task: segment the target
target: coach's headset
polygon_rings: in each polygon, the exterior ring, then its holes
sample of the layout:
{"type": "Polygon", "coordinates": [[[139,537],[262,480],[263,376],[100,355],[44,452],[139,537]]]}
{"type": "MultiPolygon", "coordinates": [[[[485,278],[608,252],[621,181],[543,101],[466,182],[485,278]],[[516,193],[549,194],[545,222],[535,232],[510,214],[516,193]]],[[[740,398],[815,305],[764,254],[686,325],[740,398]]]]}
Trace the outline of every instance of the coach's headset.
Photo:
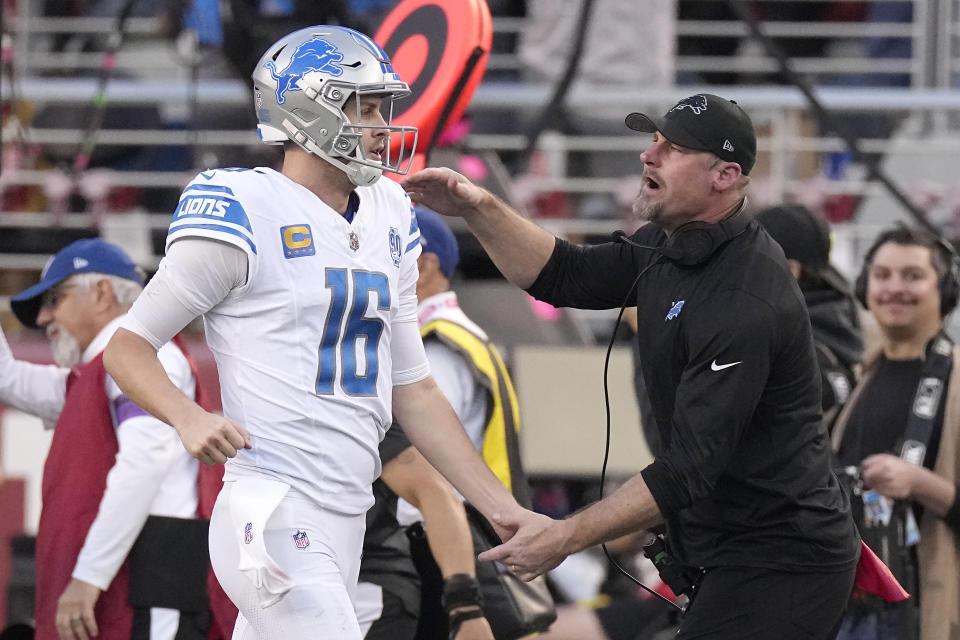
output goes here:
{"type": "Polygon", "coordinates": [[[633,241],[622,231],[613,232],[614,239],[638,248],[651,250],[661,255],[668,260],[681,266],[690,267],[697,266],[707,262],[718,249],[731,240],[745,231],[752,217],[743,212],[745,200],[734,214],[716,223],[697,221],[686,223],[675,230],[662,246],[641,245],[633,241]]]}
{"type": "MultiPolygon", "coordinates": [[[[930,234],[942,255],[946,259],[947,267],[946,271],[939,279],[938,285],[940,298],[940,314],[942,318],[946,316],[955,309],[960,299],[960,256],[952,245],[942,237],[930,234]]],[[[855,281],[854,292],[855,297],[866,310],[867,307],[867,292],[870,267],[877,251],[884,243],[873,245],[866,255],[863,266],[855,281]]]]}

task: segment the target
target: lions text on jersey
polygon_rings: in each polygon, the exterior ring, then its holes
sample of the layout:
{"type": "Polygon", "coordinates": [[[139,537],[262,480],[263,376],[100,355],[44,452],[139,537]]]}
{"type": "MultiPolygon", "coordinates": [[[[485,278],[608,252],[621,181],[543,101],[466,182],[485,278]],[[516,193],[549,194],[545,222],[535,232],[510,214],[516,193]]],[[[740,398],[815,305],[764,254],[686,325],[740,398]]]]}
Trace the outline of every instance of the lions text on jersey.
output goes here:
{"type": "Polygon", "coordinates": [[[394,182],[385,179],[356,191],[360,203],[351,221],[326,205],[308,189],[272,169],[218,170],[200,173],[184,190],[168,231],[167,246],[181,238],[198,237],[229,243],[245,251],[248,259],[247,281],[204,315],[206,338],[219,367],[224,414],[249,429],[254,448],[240,451],[228,464],[226,479],[260,472],[286,483],[330,509],[347,514],[361,514],[372,504],[371,484],[379,474],[378,444],[391,421],[392,363],[390,346],[393,322],[416,317],[416,260],[420,253],[419,232],[406,193],[394,182]]]}

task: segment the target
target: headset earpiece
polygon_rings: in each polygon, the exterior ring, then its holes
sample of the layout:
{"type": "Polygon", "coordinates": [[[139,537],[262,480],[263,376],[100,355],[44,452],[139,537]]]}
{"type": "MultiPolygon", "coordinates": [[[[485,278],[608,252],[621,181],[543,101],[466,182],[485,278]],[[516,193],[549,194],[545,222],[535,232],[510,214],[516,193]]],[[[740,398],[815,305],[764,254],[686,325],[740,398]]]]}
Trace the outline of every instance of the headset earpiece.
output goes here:
{"type": "Polygon", "coordinates": [[[862,305],[864,309],[867,309],[867,302],[866,297],[869,266],[869,262],[865,262],[855,281],[854,288],[854,295],[857,301],[862,305]]]}
{"type": "Polygon", "coordinates": [[[748,215],[739,212],[717,223],[693,222],[683,225],[673,232],[665,244],[663,254],[672,261],[683,266],[695,266],[705,263],[722,246],[745,230],[751,219],[748,215]]]}
{"type": "Polygon", "coordinates": [[[940,296],[941,316],[945,317],[955,309],[960,299],[960,257],[952,245],[947,241],[940,237],[939,242],[946,251],[948,259],[948,266],[947,271],[941,279],[939,286],[940,290],[940,296]]]}
{"type": "Polygon", "coordinates": [[[676,229],[668,238],[664,245],[660,247],[641,245],[630,240],[623,231],[616,231],[613,235],[615,240],[629,244],[636,247],[655,251],[676,264],[691,267],[705,263],[719,248],[745,230],[751,219],[747,214],[738,213],[718,223],[690,222],[676,229]]]}

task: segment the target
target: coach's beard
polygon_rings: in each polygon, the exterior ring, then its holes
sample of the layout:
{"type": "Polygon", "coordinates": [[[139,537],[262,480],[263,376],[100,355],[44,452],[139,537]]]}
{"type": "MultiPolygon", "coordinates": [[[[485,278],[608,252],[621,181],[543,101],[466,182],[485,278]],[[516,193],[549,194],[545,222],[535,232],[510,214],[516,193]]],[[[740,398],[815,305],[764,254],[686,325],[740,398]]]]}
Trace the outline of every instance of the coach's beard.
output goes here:
{"type": "Polygon", "coordinates": [[[49,324],[46,330],[47,335],[51,342],[52,353],[54,361],[59,367],[72,368],[81,362],[81,351],[78,342],[64,329],[58,323],[49,324]]]}
{"type": "Polygon", "coordinates": [[[632,210],[635,216],[639,219],[648,222],[656,223],[660,221],[664,210],[664,206],[662,202],[658,202],[650,204],[645,203],[643,196],[638,194],[632,205],[632,210]]]}

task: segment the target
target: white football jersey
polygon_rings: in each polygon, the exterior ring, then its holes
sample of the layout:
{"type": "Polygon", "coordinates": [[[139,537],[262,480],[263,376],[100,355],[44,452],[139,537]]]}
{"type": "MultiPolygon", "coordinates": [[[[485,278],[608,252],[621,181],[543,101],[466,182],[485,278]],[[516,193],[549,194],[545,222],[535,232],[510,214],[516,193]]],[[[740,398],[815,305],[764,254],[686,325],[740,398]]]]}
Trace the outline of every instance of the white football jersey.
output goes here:
{"type": "Polygon", "coordinates": [[[377,445],[391,422],[392,367],[390,343],[393,323],[400,315],[415,317],[419,232],[408,196],[397,184],[384,178],[371,186],[358,188],[359,206],[351,224],[306,188],[270,168],[213,170],[201,173],[185,188],[168,230],[167,245],[183,237],[201,237],[226,242],[245,250],[248,258],[248,280],[203,316],[207,341],[215,356],[219,371],[224,414],[248,429],[254,446],[228,461],[226,479],[261,472],[287,483],[327,508],[350,514],[364,513],[372,504],[371,485],[381,471],[377,445]]]}

